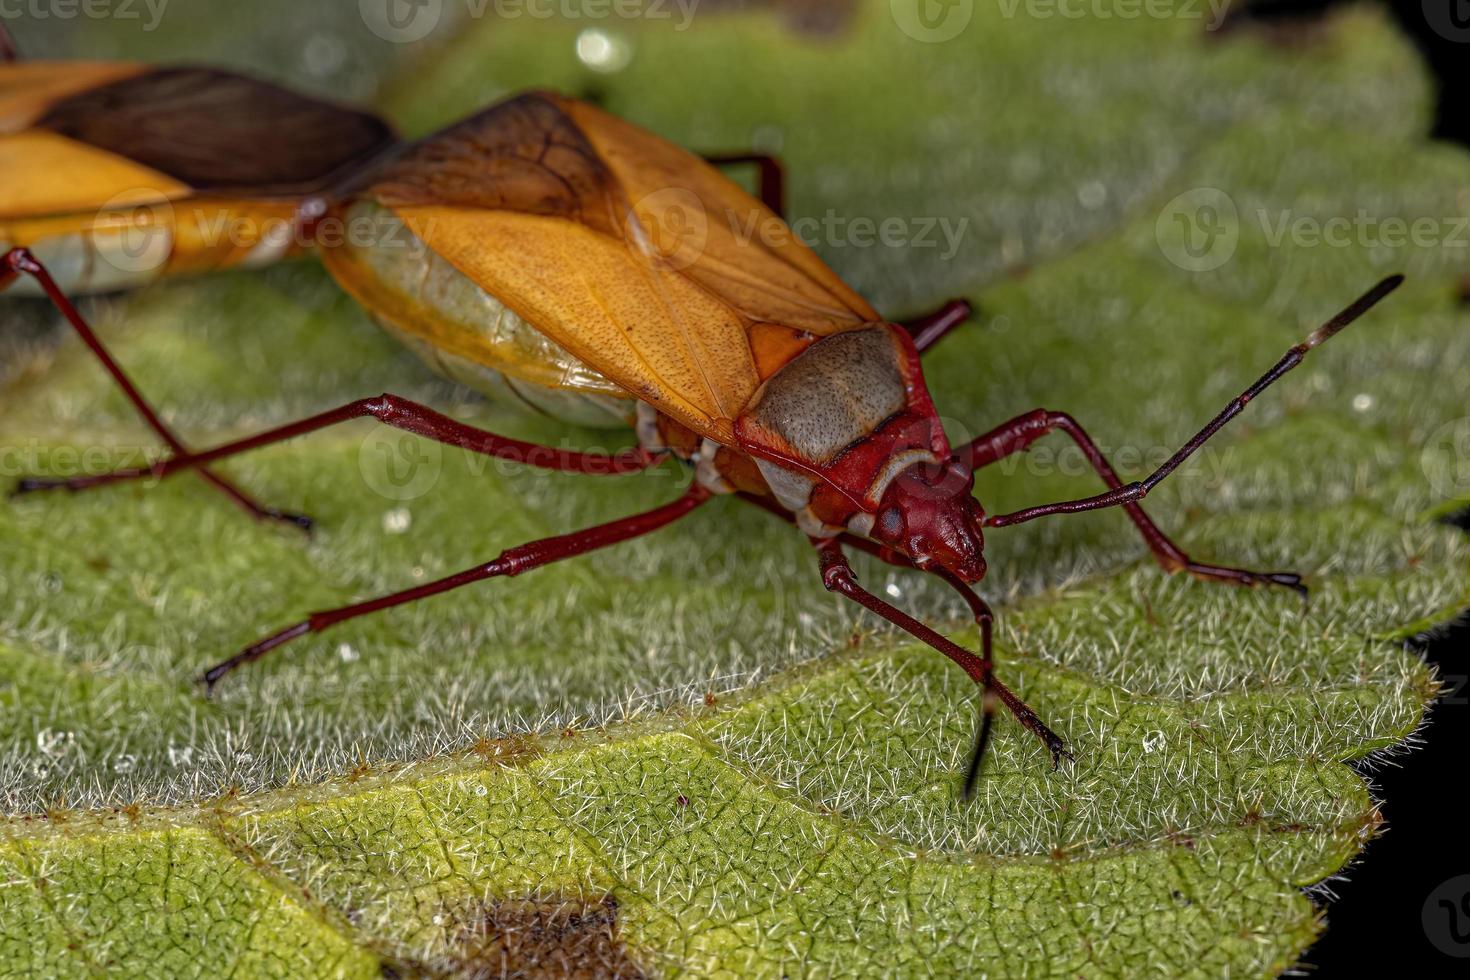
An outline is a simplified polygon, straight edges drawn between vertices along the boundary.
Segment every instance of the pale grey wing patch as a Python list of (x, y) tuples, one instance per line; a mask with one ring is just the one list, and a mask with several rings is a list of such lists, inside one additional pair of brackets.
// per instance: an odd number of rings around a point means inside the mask
[(631, 400), (591, 392), (557, 389), (528, 382), (492, 367), (445, 351), (414, 335), (401, 330), (385, 317), (373, 316), (376, 322), (423, 361), (431, 369), (447, 379), (466, 386), (498, 404), (575, 425), (591, 428), (626, 428), (634, 420)]
[(759, 427), (782, 438), (799, 457), (816, 464), (825, 464), (847, 447), (872, 433), (885, 421), (906, 407), (907, 393), (896, 345), (885, 328), (874, 328), (836, 333), (817, 342), (768, 379), (745, 414)]

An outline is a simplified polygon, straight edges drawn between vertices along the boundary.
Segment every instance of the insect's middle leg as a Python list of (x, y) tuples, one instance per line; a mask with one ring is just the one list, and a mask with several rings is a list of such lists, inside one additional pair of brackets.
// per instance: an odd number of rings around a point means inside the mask
[[(1042, 437), (1056, 430), (1066, 433), (1081, 450), (1089, 463), (1112, 491), (1125, 486), (1118, 474), (1086, 431), (1069, 414), (1037, 409), (1013, 419), (972, 441), (968, 447), (972, 467), (978, 469), (1025, 449)], [(1298, 574), (1285, 572), (1260, 572), (1194, 561), (1158, 527), (1138, 502), (1122, 502), (1123, 508), (1141, 534), (1158, 564), (1169, 573), (1184, 571), (1198, 578), (1246, 586), (1268, 584), (1290, 588), (1305, 595), (1307, 591)]]
[[(26, 248), (15, 248), (6, 253), (0, 266), (0, 290), (15, 276), (22, 274), (32, 276), (97, 358), (143, 419), (175, 454), (188, 455), (187, 447), (154, 410), (41, 263)], [(227, 479), (207, 469), (200, 469), (200, 476), (223, 493), (237, 505), (256, 518), (278, 521), (309, 531), (313, 521), (308, 517), (261, 505)], [(22, 480), (15, 491), (22, 493), (48, 485), (76, 489), (71, 483), (85, 484), (85, 480), (70, 481)]]
[(924, 353), (955, 328), (967, 320), (973, 312), (970, 303), (962, 299), (956, 299), (947, 302), (936, 310), (900, 324), (910, 335), (916, 348), (920, 353)]
[(566, 534), (542, 539), (508, 549), (492, 561), (442, 579), (399, 592), (335, 609), (313, 613), (306, 619), (266, 637), (206, 671), (201, 678), (210, 689), (229, 672), (261, 657), (272, 650), (300, 636), (324, 631), (341, 622), (453, 590), (472, 583), (498, 577), (514, 576), (568, 558), (577, 556), (652, 533), (686, 515), (710, 498), (711, 492), (695, 482), (678, 499), (652, 510)]

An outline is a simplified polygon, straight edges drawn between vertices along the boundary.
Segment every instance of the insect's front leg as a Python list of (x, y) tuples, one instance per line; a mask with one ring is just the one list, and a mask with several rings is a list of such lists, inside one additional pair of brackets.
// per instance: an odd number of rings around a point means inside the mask
[[(1112, 491), (1124, 486), (1117, 473), (1088, 433), (1069, 414), (1037, 409), (1013, 419), (974, 440), (963, 452), (970, 452), (972, 468), (977, 469), (1024, 450), (1046, 434), (1059, 430), (1067, 434), (1082, 451), (1086, 459)], [(1138, 529), (1155, 560), (1166, 572), (1173, 573), (1182, 571), (1202, 579), (1246, 586), (1275, 585), (1292, 589), (1305, 596), (1308, 591), (1299, 574), (1288, 572), (1261, 572), (1194, 561), (1190, 556), (1162, 531), (1137, 502), (1122, 502), (1123, 509)]]
[[(26, 248), (14, 248), (5, 254), (0, 267), (0, 290), (18, 275), (29, 275), (37, 281), (53, 304), (63, 315), (97, 358), (143, 419), (176, 455), (186, 455), (190, 452), (183, 442), (161, 418), (123, 370), (43, 265)], [(227, 479), (207, 469), (200, 468), (200, 476), (257, 519), (279, 521), (306, 531), (310, 531), (313, 521), (308, 517), (261, 505)], [(86, 478), (82, 481), (22, 480), (15, 490), (19, 493), (54, 487), (80, 490)]]
[(963, 791), (966, 800), (973, 794), (988, 743), (996, 698), (1003, 703), (1024, 727), (1038, 737), (1048, 749), (1055, 769), (1063, 757), (1073, 759), (1064, 741), (1047, 727), (1033, 710), (995, 677), (992, 656), (993, 615), (985, 601), (952, 575), (940, 575), (958, 590), (970, 606), (981, 629), (982, 653), (980, 657), (954, 643), (934, 630), (859, 586), (838, 538), (812, 540), (819, 554), (824, 587), (850, 599), (950, 658), (984, 689), (983, 713)]
[(1088, 434), (1069, 415), (1039, 409), (1020, 416), (971, 442), (961, 453), (974, 469), (1021, 450), (1046, 433), (1059, 428), (1072, 437), (1110, 488), (1106, 492), (1089, 497), (1024, 508), (1019, 511), (985, 517), (984, 527), (1004, 527), (1056, 514), (1081, 512), (1122, 505), (1140, 529), (1159, 563), (1169, 572), (1182, 570), (1206, 579), (1250, 586), (1266, 584), (1286, 587), (1307, 595), (1299, 575), (1290, 572), (1264, 573), (1195, 562), (1163, 534), (1138, 505), (1150, 490), (1176, 469), (1267, 388), (1301, 363), (1309, 353), (1366, 313), (1403, 282), (1402, 275), (1385, 278), (1286, 352), (1272, 367), (1234, 399), (1182, 447), (1144, 479), (1124, 485)]

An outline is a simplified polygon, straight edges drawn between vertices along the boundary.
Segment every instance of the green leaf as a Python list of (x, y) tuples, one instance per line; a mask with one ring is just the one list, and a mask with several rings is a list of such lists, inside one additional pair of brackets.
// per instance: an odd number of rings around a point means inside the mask
[[(1122, 514), (1073, 515), (994, 532), (988, 544), (1003, 677), (1066, 737), (1078, 760), (1053, 773), (1041, 745), (1005, 720), (975, 806), (955, 802), (977, 708), (974, 687), (945, 660), (843, 607), (820, 587), (809, 548), (787, 526), (723, 499), (650, 539), (521, 578), (478, 586), (304, 639), (232, 679), (214, 702), (191, 686), (199, 669), (302, 614), (461, 570), (522, 541), (671, 500), (686, 477), (675, 467), (609, 481), (522, 471), (355, 424), (253, 454), (225, 468), (264, 499), (318, 518), (315, 538), (253, 525), (193, 478), (0, 506), (0, 847), (0, 973), (361, 975), (541, 968), (661, 973), (1273, 974), (1291, 966), (1322, 925), (1304, 889), (1352, 860), (1381, 823), (1354, 762), (1399, 745), (1418, 725), (1436, 684), (1400, 639), (1470, 604), (1464, 535), (1432, 519), (1468, 492), (1454, 424), (1466, 405), (1470, 335), (1457, 296), (1469, 162), (1424, 140), (1429, 89), (1412, 52), (1375, 13), (1354, 10), (1288, 49), (1246, 32), (1206, 36), (1201, 20), (1013, 17), (983, 4), (954, 39), (922, 44), (875, 1), (832, 36), (797, 35), (765, 15), (700, 15), (687, 32), (670, 20), (468, 21), (453, 44), (418, 62), (343, 21), (284, 48), (280, 20), (261, 18), (231, 56), (326, 90), (350, 91), (390, 62), (408, 62), (382, 102), (409, 132), (423, 131), (531, 84), (596, 95), (611, 109), (695, 148), (778, 147), (788, 165), (792, 207), (830, 263), (894, 317), (967, 294), (981, 313), (935, 351), (925, 370), (956, 439), (1039, 405), (1071, 411), (1133, 478), (1178, 444), (1291, 344), (1387, 272), (1407, 271), (1410, 284), (1282, 382), (1150, 498), (1149, 509), (1199, 558), (1310, 574), (1313, 602), (1161, 576)], [(192, 441), (202, 446), (387, 389), (512, 435), (586, 447), (626, 444), (626, 435), (564, 431), (502, 413), (433, 378), (309, 264), (177, 283), (87, 307), (125, 365)], [(44, 307), (6, 300), (0, 472), (104, 470), (157, 452), (153, 440), (76, 342), (35, 340), (21, 325), (54, 321)], [(1097, 491), (1074, 451), (1056, 437), (983, 473), (977, 491), (991, 512)], [(1234, 205), (1233, 253), (1213, 270), (1181, 268), (1175, 198), (1201, 187)], [(865, 582), (973, 644), (952, 596), (920, 578), (861, 561)], [(853, 220), (897, 217), (913, 235), (931, 218), (938, 245), (860, 245)], [(180, 57), (211, 21), (188, 19), (126, 44)], [(599, 75), (576, 56), (584, 31), (627, 48), (626, 68)], [(1295, 221), (1357, 216), (1345, 244), (1311, 244)], [(1389, 219), (1433, 230), (1395, 245)], [(952, 255), (936, 228), (965, 220)], [(91, 23), (76, 52), (108, 50)]]

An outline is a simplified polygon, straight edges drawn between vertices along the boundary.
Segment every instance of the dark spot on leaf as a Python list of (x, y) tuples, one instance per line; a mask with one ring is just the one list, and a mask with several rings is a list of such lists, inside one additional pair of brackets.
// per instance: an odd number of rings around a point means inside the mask
[(1212, 17), (1205, 22), (1211, 37), (1223, 37), (1235, 32), (1247, 32), (1282, 48), (1297, 48), (1324, 41), (1327, 37), (1335, 7), (1342, 6), (1333, 0), (1248, 0), (1232, 6), (1217, 25)]
[(442, 960), (431, 962), (407, 961), (384, 966), (386, 977), (449, 977), (479, 980), (510, 978), (521, 980), (568, 978), (575, 980), (629, 980), (646, 976), (625, 950), (618, 930), (618, 902), (609, 895), (593, 902), (553, 896), (539, 898), (494, 900), (462, 909), (449, 935), (450, 949)]

